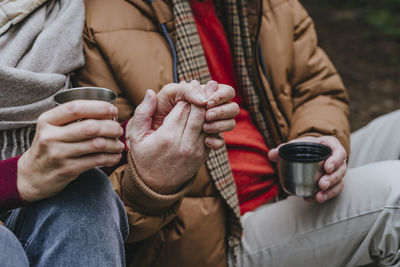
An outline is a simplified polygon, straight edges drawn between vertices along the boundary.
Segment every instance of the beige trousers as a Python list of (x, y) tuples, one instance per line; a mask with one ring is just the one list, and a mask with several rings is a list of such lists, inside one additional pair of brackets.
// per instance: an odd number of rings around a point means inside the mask
[[(351, 135), (352, 151), (349, 162), (350, 167), (344, 179), (345, 186), (342, 192), (335, 198), (324, 204), (305, 202), (302, 198), (291, 197), (273, 204), (268, 204), (246, 214), (241, 218), (244, 228), (244, 235), (240, 246), (237, 251), (236, 261), (239, 267), (265, 266), (322, 267), (360, 266), (377, 261), (383, 266), (400, 266), (400, 129), (400, 110), (376, 119), (365, 127)], [(229, 266), (233, 265), (233, 254), (228, 254)]]

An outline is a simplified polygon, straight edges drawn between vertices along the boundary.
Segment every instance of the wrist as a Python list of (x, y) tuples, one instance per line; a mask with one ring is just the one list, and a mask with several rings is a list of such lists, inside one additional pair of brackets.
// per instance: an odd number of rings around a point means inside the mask
[(26, 153), (24, 153), (18, 161), (17, 170), (17, 189), (22, 200), (29, 203), (34, 202), (40, 199), (37, 195), (35, 188), (28, 182), (28, 177), (32, 176), (32, 172), (27, 169), (26, 164)]
[[(142, 182), (150, 189), (155, 192), (159, 194), (166, 195), (170, 195), (175, 193), (178, 192), (181, 185), (179, 185), (173, 184), (175, 185), (167, 184), (161, 184), (159, 181), (150, 179), (142, 179)], [(141, 176), (140, 171), (139, 174), (141, 177), (145, 177), (146, 176)]]
[(125, 204), (134, 210), (144, 214), (159, 215), (176, 210), (179, 206), (186, 193), (191, 189), (194, 179), (189, 180), (176, 194), (160, 194), (154, 191), (147, 186), (140, 177), (136, 166), (131, 156), (128, 156), (128, 168), (124, 171), (124, 175), (121, 181), (121, 198)]
[[(154, 192), (158, 194), (164, 195), (168, 195), (176, 193), (179, 189), (186, 181), (181, 182), (176, 176), (171, 177), (168, 173), (171, 173), (165, 171), (165, 167), (160, 167), (158, 163), (156, 165), (152, 159), (145, 158), (139, 157), (142, 155), (135, 150), (131, 150), (130, 153), (131, 158), (134, 165), (139, 178), (145, 186)], [(170, 166), (166, 168), (172, 168)], [(176, 172), (173, 173), (176, 175)]]

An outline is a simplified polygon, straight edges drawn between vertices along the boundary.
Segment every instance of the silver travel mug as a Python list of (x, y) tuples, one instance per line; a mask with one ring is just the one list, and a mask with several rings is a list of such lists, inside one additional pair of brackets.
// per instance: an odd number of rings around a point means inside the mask
[[(105, 101), (114, 104), (117, 98), (117, 94), (113, 91), (109, 89), (98, 87), (78, 87), (76, 88), (69, 89), (56, 93), (54, 96), (54, 101), (57, 105), (61, 105), (68, 102), (76, 100), (94, 100)], [(115, 116), (112, 120), (116, 121), (117, 119)]]
[(280, 147), (278, 152), (280, 157), (279, 166), (280, 175), (279, 176), (281, 185), (285, 192), (291, 195), (295, 195), (301, 197), (314, 197), (319, 188), (317, 183), (324, 173), (323, 165), (326, 159), (330, 156), (332, 152), (330, 148), (321, 144), (309, 142), (296, 142), (292, 143), (289, 143)]
[(109, 89), (98, 87), (77, 87), (79, 88), (74, 88), (61, 91), (55, 94), (54, 98), (55, 104), (59, 105), (75, 100), (99, 100), (108, 102), (113, 104), (117, 98), (117, 94), (113, 91)]

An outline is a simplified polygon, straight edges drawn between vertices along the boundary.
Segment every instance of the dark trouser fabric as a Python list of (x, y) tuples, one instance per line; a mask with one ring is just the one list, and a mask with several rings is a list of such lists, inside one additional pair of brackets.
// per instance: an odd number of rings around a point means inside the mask
[[(61, 192), (57, 196), (37, 202), (28, 207), (16, 209), (9, 215), (5, 222), (6, 226), (10, 229), (19, 240), (29, 262), (30, 266), (125, 266), (125, 260), (123, 242), (128, 234), (128, 222), (123, 204), (115, 193), (107, 176), (98, 169), (91, 169), (81, 175)], [(5, 257), (4, 261), (0, 253), (0, 263), (7, 263), (3, 266), (18, 266), (7, 262), (14, 259)], [(0, 238), (0, 249), (7, 245), (6, 239)], [(16, 246), (10, 248), (21, 254), (20, 247)]]

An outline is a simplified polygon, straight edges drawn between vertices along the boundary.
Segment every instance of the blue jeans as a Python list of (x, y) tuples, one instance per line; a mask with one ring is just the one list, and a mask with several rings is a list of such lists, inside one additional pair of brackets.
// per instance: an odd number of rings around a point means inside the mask
[(57, 196), (37, 202), (28, 207), (20, 208), (13, 211), (5, 221), (5, 226), (14, 233), (0, 226), (0, 263), (8, 266), (125, 266), (125, 258), (123, 241), (128, 236), (128, 225), (126, 213), (123, 204), (113, 190), (110, 182), (105, 174), (97, 169), (91, 169), (81, 175), (61, 192)]

